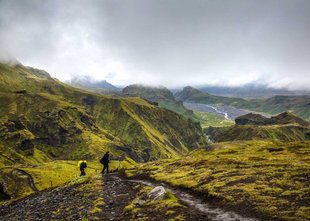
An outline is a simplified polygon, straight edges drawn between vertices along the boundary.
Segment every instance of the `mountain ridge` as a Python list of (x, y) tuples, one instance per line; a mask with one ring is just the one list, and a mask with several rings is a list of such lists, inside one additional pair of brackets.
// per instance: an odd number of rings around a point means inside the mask
[(11, 67), (0, 63), (0, 75), (1, 81), (0, 86), (1, 136), (6, 138), (1, 145), (2, 154), (0, 158), (2, 163), (9, 164), (16, 161), (29, 163), (50, 158), (77, 159), (81, 157), (86, 158), (97, 158), (105, 151), (109, 149), (115, 156), (127, 155), (138, 161), (145, 161), (174, 156), (205, 144), (201, 129), (180, 115), (154, 105), (147, 101), (139, 98), (116, 98), (100, 95), (74, 88), (46, 75), (38, 76), (32, 73), (37, 73), (36, 69), (30, 70), (26, 67), (19, 65)]

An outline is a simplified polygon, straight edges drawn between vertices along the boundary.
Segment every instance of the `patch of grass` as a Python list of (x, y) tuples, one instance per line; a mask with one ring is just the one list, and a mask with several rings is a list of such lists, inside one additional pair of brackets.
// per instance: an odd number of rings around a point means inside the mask
[(210, 113), (206, 112), (201, 112), (193, 110), (196, 115), (199, 116), (201, 125), (202, 128), (206, 128), (210, 126), (215, 127), (225, 127), (234, 125), (236, 123), (232, 120), (226, 119), (222, 117), (215, 114)]
[[(258, 213), (271, 217), (276, 218), (295, 220), (309, 219), (308, 208), (310, 185), (309, 179), (310, 175), (310, 141), (285, 143), (266, 141), (239, 141), (237, 142), (217, 143), (208, 147), (207, 150), (201, 149), (194, 151), (188, 155), (172, 159), (156, 161), (144, 164), (139, 164), (125, 172), (130, 176), (135, 176), (140, 175), (147, 176), (161, 182), (166, 182), (172, 185), (189, 188), (197, 192), (221, 199), (223, 203), (232, 206), (241, 205), (250, 207)], [(270, 149), (277, 149), (280, 151), (270, 151)]]

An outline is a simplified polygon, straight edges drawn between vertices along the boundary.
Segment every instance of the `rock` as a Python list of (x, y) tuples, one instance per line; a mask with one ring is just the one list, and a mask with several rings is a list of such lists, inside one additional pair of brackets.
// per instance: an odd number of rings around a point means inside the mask
[(137, 200), (132, 204), (139, 206), (140, 206), (146, 202), (145, 200)]
[(142, 218), (143, 216), (143, 214), (139, 213), (135, 216), (138, 218)]
[(155, 187), (152, 191), (148, 193), (148, 198), (152, 200), (153, 201), (158, 201), (164, 199), (167, 193), (164, 187), (162, 186), (159, 186)]

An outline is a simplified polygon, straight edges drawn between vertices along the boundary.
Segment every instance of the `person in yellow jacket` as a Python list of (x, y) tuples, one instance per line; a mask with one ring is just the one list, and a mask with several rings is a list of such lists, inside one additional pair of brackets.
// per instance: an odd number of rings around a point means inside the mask
[(82, 160), (78, 162), (78, 167), (79, 167), (81, 172), (80, 176), (85, 176), (86, 174), (85, 175), (85, 170), (87, 167), (87, 162), (84, 160)]

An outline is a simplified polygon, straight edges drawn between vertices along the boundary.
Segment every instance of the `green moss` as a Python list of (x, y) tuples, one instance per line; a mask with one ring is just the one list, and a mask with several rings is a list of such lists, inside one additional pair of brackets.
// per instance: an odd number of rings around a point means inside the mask
[(97, 213), (102, 212), (102, 209), (99, 208), (95, 206), (89, 213), (89, 214), (93, 214)]
[[(208, 147), (209, 152), (202, 149), (191, 152), (189, 155), (173, 159), (157, 161), (144, 164), (139, 164), (125, 172), (131, 176), (142, 175), (177, 186), (181, 186), (221, 199), (225, 204), (232, 205), (251, 205), (259, 213), (272, 217), (299, 220), (300, 217), (294, 215), (301, 206), (307, 207), (306, 202), (308, 201), (307, 194), (310, 191), (309, 182), (306, 178), (310, 175), (309, 141), (287, 143), (264, 141), (239, 141), (237, 142), (218, 143)], [(282, 151), (269, 151), (280, 147)]]

